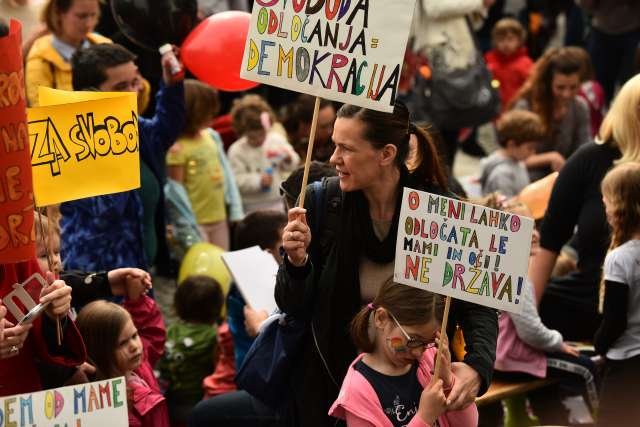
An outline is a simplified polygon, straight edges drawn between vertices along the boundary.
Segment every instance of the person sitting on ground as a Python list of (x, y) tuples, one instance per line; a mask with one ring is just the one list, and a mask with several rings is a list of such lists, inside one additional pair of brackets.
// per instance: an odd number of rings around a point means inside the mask
[[(191, 416), (192, 425), (197, 426), (222, 425), (229, 426), (246, 425), (252, 421), (265, 420), (269, 417), (275, 418), (274, 412), (243, 390), (206, 400), (197, 405)], [(235, 227), (234, 250), (239, 250), (257, 246), (273, 255), (276, 262), (281, 263), (280, 247), (282, 246), (282, 233), (287, 221), (286, 213), (280, 211), (261, 210), (250, 213)], [(227, 298), (227, 320), (233, 341), (236, 371), (241, 368), (245, 357), (257, 335), (261, 324), (271, 314), (263, 310), (255, 310), (248, 305), (236, 285), (232, 283)], [(221, 374), (229, 371), (229, 367), (218, 364), (214, 373), (205, 379), (204, 383), (209, 392), (213, 391), (220, 382)]]
[(512, 100), (516, 93), (528, 78), (533, 68), (533, 62), (528, 55), (524, 44), (526, 37), (526, 32), (523, 26), (516, 20), (512, 18), (503, 18), (496, 23), (491, 33), (494, 48), (485, 54), (485, 61), (495, 80), (499, 82), (499, 89), (503, 112), (507, 107), (508, 103)]
[(216, 350), (217, 336), (216, 330), (224, 303), (224, 295), (220, 284), (212, 277), (201, 275), (186, 277), (179, 285), (174, 296), (174, 308), (179, 320), (168, 327), (164, 356), (159, 365), (161, 377), (169, 383), (165, 393), (169, 409), (170, 419), (173, 424), (180, 425), (185, 424), (190, 411), (203, 398), (202, 382), (214, 364), (214, 354)]
[(482, 186), (482, 193), (485, 195), (496, 191), (508, 197), (516, 196), (525, 187), (530, 183), (529, 175), (525, 163), (528, 158), (535, 154), (537, 144), (544, 138), (544, 128), (538, 115), (528, 111), (508, 111), (497, 122), (498, 140), (501, 148), (482, 160), (481, 165), (482, 169), (480, 181)]
[[(534, 287), (530, 280), (525, 280), (520, 300), (522, 310), (520, 314), (503, 312), (499, 315), (499, 331), (496, 354), (495, 371), (496, 378), (509, 381), (528, 380), (532, 378), (549, 378), (558, 379), (561, 395), (576, 397), (589, 404), (592, 411), (596, 412), (599, 405), (595, 378), (597, 371), (596, 365), (588, 355), (582, 354), (576, 347), (565, 340), (561, 332), (547, 327), (540, 317), (536, 304)], [(547, 423), (569, 423), (559, 399), (556, 404), (543, 403), (548, 413), (539, 413)], [(520, 412), (526, 403), (526, 394), (503, 400), (503, 406), (505, 410), (505, 421), (511, 415)], [(524, 216), (531, 216), (529, 209), (521, 204), (509, 205), (503, 210)], [(534, 229), (530, 259), (534, 260), (539, 250), (539, 233)], [(556, 414), (560, 414), (562, 418), (551, 420)], [(538, 402), (533, 401), (535, 410)], [(501, 208), (501, 205), (491, 207)], [(572, 410), (568, 411), (570, 418)]]
[(578, 95), (581, 79), (582, 63), (573, 51), (563, 48), (552, 48), (537, 61), (530, 77), (520, 89), (511, 102), (510, 108), (532, 111), (540, 116), (545, 130), (545, 139), (537, 146), (537, 153), (526, 160), (532, 182), (541, 178), (552, 172), (560, 170), (566, 161), (578, 148), (591, 140), (589, 111), (587, 105)]
[(282, 204), (278, 192), (279, 186), (286, 176), (298, 166), (301, 159), (284, 137), (272, 129), (272, 124), (275, 116), (271, 108), (264, 99), (257, 95), (246, 95), (242, 98), (235, 101), (231, 112), (235, 133), (242, 136), (228, 149), (228, 156), (239, 188), (242, 196), (245, 209), (247, 213), (262, 209), (282, 209)]
[(76, 321), (85, 343), (89, 360), (96, 369), (90, 380), (99, 381), (124, 376), (126, 383), (129, 426), (142, 427), (150, 426), (159, 427), (170, 427), (166, 400), (162, 395), (152, 368), (162, 355), (165, 341), (165, 329), (162, 316), (155, 302), (143, 293), (126, 297), (124, 306), (101, 300), (90, 303), (81, 310)]
[[(162, 59), (164, 86), (158, 91), (156, 112), (152, 120), (138, 116), (141, 185), (140, 189), (108, 195), (87, 198), (63, 203), (60, 209), (62, 216), (62, 253), (66, 268), (94, 271), (109, 270), (121, 267), (137, 267), (146, 269), (155, 262), (156, 255), (164, 255), (165, 247), (166, 226), (164, 216), (164, 198), (162, 189), (165, 181), (165, 153), (182, 132), (185, 118), (184, 88), (182, 82), (175, 80), (171, 73), (169, 58)], [(141, 80), (134, 61), (136, 57), (122, 46), (115, 44), (103, 44), (81, 49), (72, 58), (73, 90), (93, 90), (117, 92), (138, 92), (141, 88)]]

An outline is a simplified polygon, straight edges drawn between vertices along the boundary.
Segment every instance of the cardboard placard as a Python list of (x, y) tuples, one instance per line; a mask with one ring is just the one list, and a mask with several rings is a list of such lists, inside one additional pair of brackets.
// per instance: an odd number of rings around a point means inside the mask
[(255, 0), (241, 68), (241, 77), (246, 79), (341, 102), (387, 112), (392, 112), (397, 91), (414, 9), (415, 0)]
[(534, 225), (532, 219), (443, 196), (405, 188), (403, 196), (396, 246), (394, 281), (455, 298), (506, 311), (517, 313), (521, 312), (520, 297), (525, 288), (531, 245), (531, 239)]
[(10, 23), (9, 35), (0, 38), (0, 264), (23, 261), (35, 257), (35, 235), (33, 231), (34, 218), (33, 211), (33, 193), (28, 138), (23, 63), (21, 51), (21, 23), (13, 19)]
[(255, 310), (265, 310), (269, 314), (273, 313), (277, 308), (274, 295), (276, 282), (276, 277), (279, 267), (273, 256), (269, 253), (262, 250), (259, 246), (256, 246), (245, 249), (223, 253), (221, 256), (225, 265), (233, 277), (235, 283), (249, 306)]
[(35, 199), (38, 207), (83, 198), (131, 190), (140, 187), (139, 143), (137, 106), (134, 93), (78, 92), (72, 92), (40, 88), (40, 106), (28, 110), (29, 128)]
[(104, 427), (124, 427), (129, 425), (128, 420), (126, 385), (124, 376), (107, 380), (59, 388), (38, 392), (4, 397), (0, 397), (0, 426), (81, 426)]

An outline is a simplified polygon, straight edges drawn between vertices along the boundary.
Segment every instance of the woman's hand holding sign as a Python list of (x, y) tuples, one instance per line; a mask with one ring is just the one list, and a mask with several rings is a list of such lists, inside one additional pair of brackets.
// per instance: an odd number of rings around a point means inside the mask
[(284, 230), (283, 237), (283, 246), (289, 260), (294, 266), (302, 266), (306, 264), (307, 258), (307, 249), (311, 240), (311, 233), (306, 220), (306, 209), (295, 207), (288, 211), (288, 223)]
[(28, 332), (31, 328), (31, 324), (21, 325), (16, 326), (4, 318), (7, 313), (7, 310), (0, 300), (0, 359), (4, 359), (16, 356), (19, 352), (28, 336)]

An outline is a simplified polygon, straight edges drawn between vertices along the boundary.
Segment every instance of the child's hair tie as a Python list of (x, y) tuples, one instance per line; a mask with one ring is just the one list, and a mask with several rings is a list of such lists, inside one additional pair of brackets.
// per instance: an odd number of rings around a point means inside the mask
[(371, 310), (375, 310), (375, 307), (373, 303), (369, 303), (367, 306), (367, 308), (369, 308)]

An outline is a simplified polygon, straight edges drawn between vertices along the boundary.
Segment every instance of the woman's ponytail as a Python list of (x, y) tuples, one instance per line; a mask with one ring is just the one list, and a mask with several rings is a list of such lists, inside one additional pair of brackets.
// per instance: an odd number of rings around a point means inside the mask
[(427, 182), (438, 185), (442, 190), (446, 190), (448, 186), (446, 175), (442, 167), (440, 160), (435, 144), (431, 136), (426, 129), (410, 124), (409, 129), (416, 137), (417, 141), (417, 145), (414, 159), (411, 159), (410, 170), (415, 173), (419, 174)]

